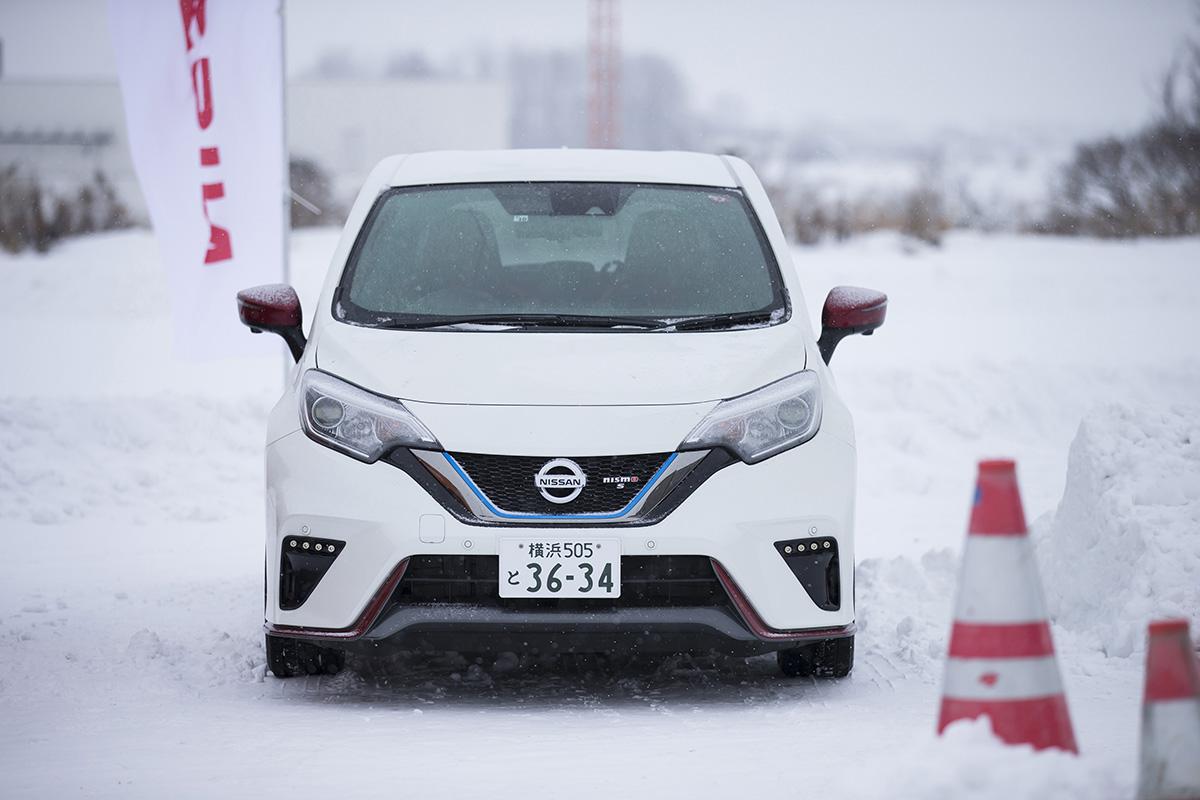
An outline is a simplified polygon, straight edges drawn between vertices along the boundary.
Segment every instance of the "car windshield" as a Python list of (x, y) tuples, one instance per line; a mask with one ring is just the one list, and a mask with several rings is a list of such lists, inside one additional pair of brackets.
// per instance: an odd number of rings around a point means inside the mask
[(335, 301), (335, 316), (353, 324), (383, 327), (430, 327), (498, 324), (519, 327), (597, 327), (668, 330), (772, 324), (787, 317), (787, 302), (778, 270), (755, 216), (739, 189), (612, 183), (542, 182), (394, 188), (378, 200), (351, 255)]

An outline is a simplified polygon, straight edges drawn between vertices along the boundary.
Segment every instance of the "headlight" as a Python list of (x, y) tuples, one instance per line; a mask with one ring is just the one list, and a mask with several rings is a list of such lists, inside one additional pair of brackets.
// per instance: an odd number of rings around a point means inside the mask
[(751, 392), (722, 402), (702, 420), (680, 444), (681, 451), (725, 446), (747, 463), (755, 463), (809, 440), (816, 434), (820, 426), (822, 412), (819, 379), (813, 371), (803, 371)]
[(386, 451), (397, 446), (439, 450), (441, 446), (431, 432), (399, 402), (383, 398), (316, 370), (308, 370), (303, 377), (301, 388), (301, 420), (306, 433), (319, 441), (367, 463), (375, 461)]

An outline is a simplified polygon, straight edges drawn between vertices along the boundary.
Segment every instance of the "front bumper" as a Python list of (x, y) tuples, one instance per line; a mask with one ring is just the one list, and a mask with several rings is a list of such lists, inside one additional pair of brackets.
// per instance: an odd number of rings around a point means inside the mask
[(415, 651), (521, 652), (533, 649), (546, 653), (599, 652), (718, 652), (738, 656), (756, 655), (790, 647), (807, 640), (853, 636), (856, 626), (812, 630), (762, 638), (750, 631), (742, 619), (728, 609), (712, 607), (682, 608), (635, 608), (582, 614), (575, 612), (525, 612), (461, 605), (427, 606), (402, 607), (377, 619), (364, 635), (356, 638), (331, 637), (326, 632), (267, 625), (265, 630), (273, 635), (300, 638), (337, 647), (369, 652), (384, 641), (393, 648)]
[[(471, 524), (451, 514), (408, 474), (390, 463), (363, 464), (320, 445), (298, 431), (271, 443), (267, 449), (267, 630), (276, 634), (344, 642), (363, 640), (439, 641), (488, 636), (490, 642), (509, 635), (526, 644), (540, 636), (560, 643), (585, 638), (608, 650), (607, 639), (645, 633), (649, 643), (714, 637), (748, 651), (762, 651), (809, 638), (828, 638), (853, 634), (853, 523), (854, 447), (825, 430), (804, 445), (752, 466), (737, 462), (713, 474), (665, 517), (638, 527), (602, 525), (564, 529), (510, 525), (488, 527)], [(709, 558), (729, 600), (720, 607), (623, 609), (557, 612), (471, 606), (404, 606), (391, 602), (409, 559), (419, 556), (494, 556), (501, 536), (574, 537), (593, 535), (620, 538), (625, 556), (703, 556)], [(290, 610), (280, 609), (278, 571), (283, 541), (290, 536), (324, 537), (346, 542), (338, 557), (301, 606)], [(839, 550), (840, 606), (832, 611), (817, 606), (783, 558), (776, 542), (811, 538), (834, 539)]]

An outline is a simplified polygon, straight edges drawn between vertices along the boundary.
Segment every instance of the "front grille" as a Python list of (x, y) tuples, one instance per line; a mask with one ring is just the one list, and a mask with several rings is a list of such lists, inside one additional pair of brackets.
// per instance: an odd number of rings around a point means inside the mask
[(612, 599), (546, 598), (499, 598), (498, 557), (493, 555), (475, 556), (413, 556), (392, 599), (393, 603), (418, 604), (464, 603), (484, 606), (529, 609), (587, 609), (657, 607), (709, 607), (727, 605), (727, 597), (713, 570), (709, 558), (702, 556), (623, 556), (621, 560), (621, 597)]
[[(525, 514), (550, 515), (600, 514), (620, 512), (631, 502), (669, 458), (670, 454), (651, 454), (571, 458), (586, 475), (586, 484), (577, 497), (568, 503), (557, 503), (547, 500), (535, 484), (535, 475), (553, 458), (453, 453), (452, 457), (491, 504), (501, 511)], [(623, 482), (613, 479), (624, 478)]]

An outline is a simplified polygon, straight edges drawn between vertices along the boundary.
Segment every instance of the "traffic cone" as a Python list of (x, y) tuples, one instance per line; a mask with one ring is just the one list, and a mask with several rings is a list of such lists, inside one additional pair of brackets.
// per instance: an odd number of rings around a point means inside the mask
[(960, 575), (957, 602), (946, 667), (938, 732), (960, 719), (989, 715), (995, 734), (1009, 744), (1031, 744), (1035, 749), (1054, 748), (1078, 752), (1051, 638), (1039, 575), (1026, 526), (1012, 460), (980, 461), (974, 501)]
[(1200, 669), (1190, 641), (1187, 620), (1154, 621), (1149, 625), (1144, 702), (1143, 706), (1138, 800), (1200, 800)]

